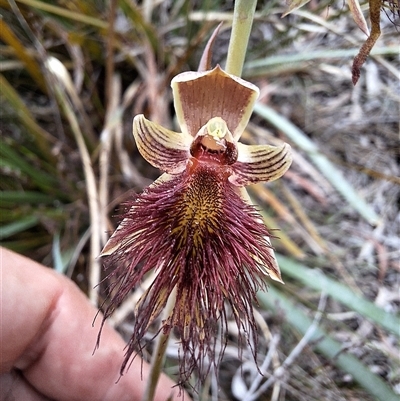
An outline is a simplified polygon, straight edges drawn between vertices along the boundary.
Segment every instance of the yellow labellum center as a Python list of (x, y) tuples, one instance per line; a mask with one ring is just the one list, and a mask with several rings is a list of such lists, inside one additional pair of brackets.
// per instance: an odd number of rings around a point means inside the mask
[(204, 238), (214, 233), (219, 228), (219, 220), (223, 211), (222, 205), (223, 193), (222, 195), (223, 186), (221, 182), (223, 178), (220, 173), (214, 169), (199, 164), (196, 169), (191, 173), (187, 183), (187, 187), (186, 191), (182, 193), (181, 198), (178, 202), (180, 204), (177, 208), (179, 212), (175, 219), (177, 226), (173, 229), (173, 233), (179, 238), (179, 246), (192, 241), (194, 252), (202, 248)]

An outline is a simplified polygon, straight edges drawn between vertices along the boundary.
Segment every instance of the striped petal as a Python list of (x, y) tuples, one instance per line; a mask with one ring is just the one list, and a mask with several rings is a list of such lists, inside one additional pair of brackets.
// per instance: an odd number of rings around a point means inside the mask
[(190, 148), (193, 138), (186, 134), (176, 133), (148, 120), (142, 115), (137, 115), (133, 121), (133, 133), (138, 149), (143, 157), (151, 164), (155, 167), (165, 172), (172, 174), (176, 174), (183, 171), (190, 156)]
[(286, 143), (279, 147), (267, 145), (245, 145), (237, 142), (238, 152), (238, 161), (232, 165), (233, 173), (229, 179), (234, 185), (241, 186), (245, 186), (253, 183), (262, 182), (267, 182), (275, 180), (281, 177), (288, 169), (292, 162), (291, 151), (291, 147)]
[(240, 78), (226, 73), (218, 66), (212, 70), (204, 72), (185, 72), (178, 75), (171, 82), (173, 93), (175, 109), (180, 127), (183, 132), (194, 137), (203, 126), (211, 119), (215, 117), (220, 117), (226, 122), (229, 130), (232, 133), (235, 140), (239, 139), (247, 124), (250, 118), (254, 104), (259, 94), (259, 89), (254, 85)]

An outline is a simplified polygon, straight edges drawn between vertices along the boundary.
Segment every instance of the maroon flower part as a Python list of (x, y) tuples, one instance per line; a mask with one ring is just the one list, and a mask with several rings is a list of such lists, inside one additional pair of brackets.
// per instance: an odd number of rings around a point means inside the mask
[(110, 289), (111, 301), (104, 314), (104, 320), (108, 317), (131, 290), (137, 287), (148, 272), (154, 269), (157, 273), (154, 281), (138, 302), (135, 312), (136, 318), (132, 337), (128, 345), (121, 373), (125, 370), (133, 354), (141, 349), (144, 335), (149, 326), (164, 308), (171, 293), (176, 292), (175, 306), (169, 317), (162, 324), (162, 330), (166, 333), (175, 328), (180, 340), (181, 381), (185, 381), (196, 367), (202, 378), (212, 363), (218, 364), (222, 353), (216, 357), (216, 342), (219, 337), (224, 345), (227, 328), (228, 310), (233, 314), (240, 332), (256, 344), (256, 326), (251, 306), (256, 298), (256, 291), (266, 287), (265, 278), (282, 281), (269, 239), (270, 235), (255, 207), (251, 204), (244, 186), (256, 182), (274, 180), (282, 176), (291, 164), (290, 147), (286, 144), (279, 147), (266, 145), (248, 146), (237, 142), (247, 124), (259, 91), (255, 85), (227, 73), (218, 66), (212, 70), (182, 73), (172, 80), (175, 110), (182, 132), (176, 133), (147, 120), (143, 115), (135, 116), (133, 124), (133, 133), (139, 150), (145, 159), (164, 173), (155, 183), (126, 203), (122, 221), (102, 251), (106, 267), (112, 270), (110, 274), (114, 279)]

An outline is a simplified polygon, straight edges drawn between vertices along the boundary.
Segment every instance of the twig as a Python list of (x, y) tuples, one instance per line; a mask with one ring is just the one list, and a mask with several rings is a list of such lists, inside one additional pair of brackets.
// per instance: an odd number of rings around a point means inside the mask
[(271, 339), (268, 351), (260, 368), (261, 374), (258, 374), (253, 380), (252, 384), (247, 392), (244, 396), (243, 401), (250, 401), (254, 399), (254, 395), (261, 382), (264, 377), (264, 372), (266, 372), (270, 364), (275, 353), (280, 339), (280, 335), (274, 335)]
[[(268, 380), (255, 391), (251, 395), (250, 391), (253, 387), (252, 385), (250, 389), (246, 395), (244, 401), (254, 401), (264, 393), (275, 381), (280, 379), (284, 374), (288, 367), (293, 364), (296, 359), (302, 352), (314, 335), (317, 329), (326, 305), (327, 297), (325, 293), (321, 293), (317, 312), (312, 323), (309, 327), (300, 341), (295, 347), (283, 363)], [(269, 351), (266, 358), (267, 359)], [(265, 360), (263, 364), (264, 366)]]

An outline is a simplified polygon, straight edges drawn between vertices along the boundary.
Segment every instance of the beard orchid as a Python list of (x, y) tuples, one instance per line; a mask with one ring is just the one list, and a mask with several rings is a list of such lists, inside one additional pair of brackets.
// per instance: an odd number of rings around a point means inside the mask
[(154, 269), (156, 273), (154, 281), (141, 297), (136, 307), (133, 334), (128, 344), (121, 375), (126, 368), (133, 354), (141, 349), (143, 338), (149, 326), (159, 315), (165, 306), (170, 295), (175, 291), (175, 306), (167, 319), (161, 322), (161, 330), (167, 334), (174, 328), (180, 343), (181, 380), (186, 380), (195, 368), (204, 375), (212, 363), (216, 364), (221, 359), (215, 358), (217, 339), (221, 338), (224, 345), (229, 312), (233, 315), (240, 333), (244, 332), (251, 344), (256, 342), (256, 325), (252, 309), (257, 290), (266, 288), (265, 277), (281, 282), (281, 275), (269, 240), (270, 235), (257, 210), (250, 202), (245, 186), (254, 183), (272, 181), (282, 176), (291, 164), (290, 146), (246, 145), (238, 142), (250, 118), (259, 91), (256, 86), (240, 78), (227, 73), (218, 66), (197, 72), (185, 72), (176, 76), (171, 83), (176, 114), (181, 133), (174, 132), (146, 119), (142, 114), (133, 119), (133, 134), (141, 155), (151, 164), (164, 172), (158, 180), (126, 203), (122, 221), (105, 246), (101, 254), (114, 280), (110, 287), (111, 302), (104, 312), (104, 320), (110, 315), (131, 290), (137, 287), (148, 273)]

